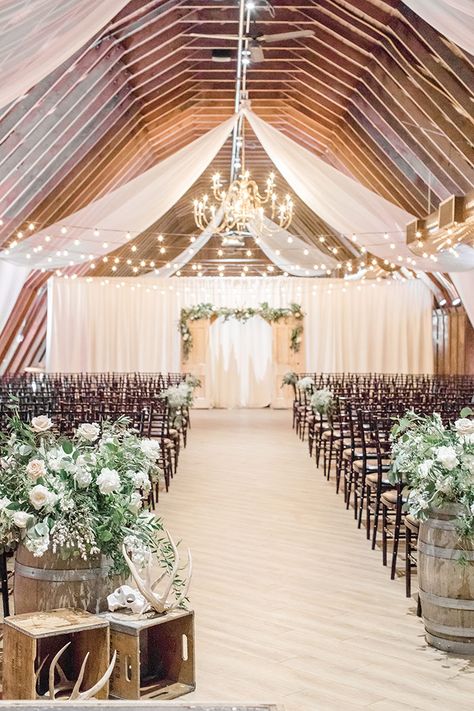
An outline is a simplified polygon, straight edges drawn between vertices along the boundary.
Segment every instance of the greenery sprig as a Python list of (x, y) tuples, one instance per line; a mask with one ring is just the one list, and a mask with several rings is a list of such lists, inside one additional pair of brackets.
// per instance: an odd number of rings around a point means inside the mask
[[(288, 308), (273, 308), (266, 302), (262, 302), (259, 306), (240, 308), (217, 307), (210, 303), (201, 303), (195, 306), (182, 309), (178, 326), (182, 341), (182, 350), (184, 359), (188, 358), (193, 346), (193, 341), (189, 322), (204, 319), (223, 317), (226, 321), (232, 318), (244, 323), (254, 316), (260, 316), (269, 323), (276, 323), (288, 317), (293, 317), (298, 320), (303, 320), (304, 314), (301, 305), (292, 302)], [(290, 340), (290, 349), (296, 353), (300, 351), (304, 326), (300, 323), (292, 329)]]

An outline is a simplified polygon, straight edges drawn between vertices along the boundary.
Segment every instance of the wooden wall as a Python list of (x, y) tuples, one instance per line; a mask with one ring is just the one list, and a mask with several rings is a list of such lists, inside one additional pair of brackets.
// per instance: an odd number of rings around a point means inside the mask
[(437, 308), (433, 313), (433, 332), (435, 372), (439, 374), (474, 374), (474, 330), (463, 307)]

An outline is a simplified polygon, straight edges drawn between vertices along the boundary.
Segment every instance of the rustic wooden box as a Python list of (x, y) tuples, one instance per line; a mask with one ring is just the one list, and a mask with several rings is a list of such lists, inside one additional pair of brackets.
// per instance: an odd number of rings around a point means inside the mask
[[(5, 618), (4, 629), (3, 699), (38, 699), (36, 672), (44, 659), (48, 657), (38, 680), (40, 694), (47, 692), (49, 664), (54, 656), (67, 642), (72, 642), (58, 661), (69, 679), (76, 680), (85, 655), (91, 652), (86, 666), (82, 688), (90, 688), (104, 675), (110, 662), (110, 635), (108, 622), (102, 618), (81, 610), (60, 609), (43, 612), (26, 613)], [(108, 699), (108, 683), (97, 695), (98, 699)]]
[(195, 690), (194, 637), (194, 612), (182, 610), (176, 610), (165, 615), (139, 619), (139, 615), (131, 615), (116, 613), (106, 613), (102, 616), (110, 623), (111, 651), (117, 650), (117, 658), (110, 684), (110, 694), (114, 697), (124, 699), (147, 699), (156, 698), (169, 700)]

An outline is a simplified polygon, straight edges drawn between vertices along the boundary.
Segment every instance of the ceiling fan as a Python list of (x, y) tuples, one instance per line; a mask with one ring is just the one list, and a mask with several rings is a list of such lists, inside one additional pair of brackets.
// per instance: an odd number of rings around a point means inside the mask
[[(313, 30), (297, 30), (287, 32), (271, 34), (248, 34), (243, 37), (249, 41), (249, 48), (251, 61), (255, 63), (263, 61), (264, 57), (262, 44), (269, 44), (287, 40), (311, 37), (315, 35)], [(187, 36), (194, 38), (229, 40), (238, 42), (240, 36), (236, 35), (226, 34), (187, 33)]]

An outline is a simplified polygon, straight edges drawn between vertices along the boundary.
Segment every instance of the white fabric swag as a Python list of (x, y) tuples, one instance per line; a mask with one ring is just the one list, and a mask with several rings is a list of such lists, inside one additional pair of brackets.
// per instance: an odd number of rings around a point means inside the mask
[(292, 302), (300, 303), (306, 313), (305, 322), (306, 363), (309, 370), (332, 372), (433, 372), (431, 324), (432, 300), (430, 292), (420, 280), (374, 284), (345, 283), (340, 280), (272, 277), (262, 278), (174, 277), (170, 279), (101, 279), (97, 278), (53, 279), (49, 280), (47, 368), (51, 371), (139, 371), (178, 370), (180, 365), (180, 340), (177, 324), (182, 307), (208, 301), (220, 307), (255, 306), (264, 301), (275, 307), (286, 307)]
[(0, 42), (0, 72), (2, 79), (0, 87), (0, 108), (21, 96), (70, 57), (97, 34), (130, 0), (5, 0), (1, 5)]
[(474, 55), (474, 0), (404, 0), (405, 4), (439, 32), (465, 50)]
[[(85, 262), (91, 253), (95, 258), (100, 258), (127, 242), (127, 229), (134, 236), (149, 228), (177, 202), (197, 180), (222, 147), (233, 129), (236, 120), (234, 116), (132, 180), (57, 223), (20, 242), (7, 256), (4, 251), (0, 256), (8, 261), (19, 264), (27, 264), (31, 267), (51, 269)], [(67, 228), (67, 233), (62, 235), (62, 228)]]
[(449, 274), (454, 284), (471, 323), (474, 328), (474, 270), (469, 272), (455, 273)]
[(29, 267), (17, 266), (10, 264), (0, 262), (0, 338), (4, 327), (12, 311), (21, 290), (27, 278), (29, 271)]
[[(246, 109), (244, 113), (262, 146), (279, 171), (295, 192), (309, 207), (337, 232), (349, 238), (355, 233), (358, 245), (363, 246), (370, 252), (383, 259), (423, 271), (461, 271), (474, 268), (474, 250), (466, 246), (457, 247), (459, 258), (448, 252), (437, 254), (437, 262), (414, 255), (406, 244), (405, 226), (414, 219), (410, 214), (376, 194), (358, 182), (333, 167)], [(411, 264), (414, 258), (416, 265)]]

